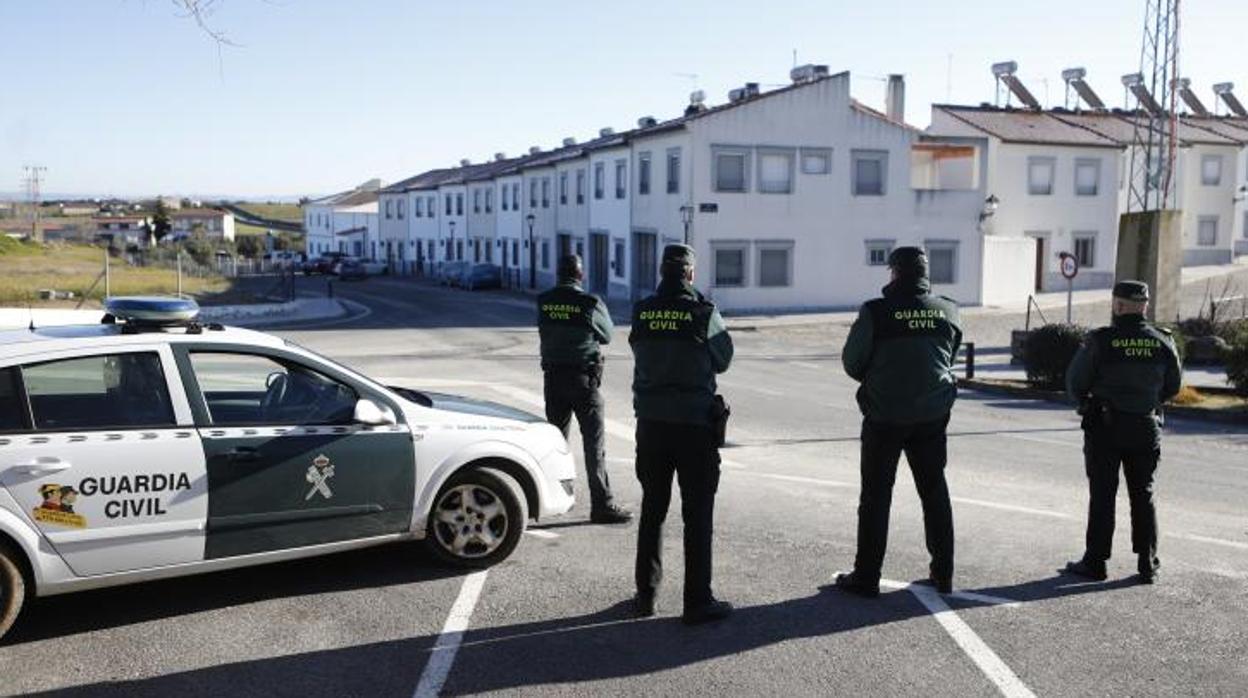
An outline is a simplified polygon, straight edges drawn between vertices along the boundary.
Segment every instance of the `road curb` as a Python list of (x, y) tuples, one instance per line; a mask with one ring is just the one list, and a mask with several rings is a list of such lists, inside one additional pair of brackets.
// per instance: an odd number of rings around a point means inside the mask
[[(962, 388), (1038, 400), (1058, 404), (1071, 405), (1065, 393), (1027, 386), (1021, 386), (989, 382), (976, 379), (958, 378), (958, 386)], [(1218, 412), (1194, 407), (1170, 405), (1164, 409), (1165, 416), (1202, 421), (1240, 425), (1248, 425), (1248, 411), (1230, 412)]]

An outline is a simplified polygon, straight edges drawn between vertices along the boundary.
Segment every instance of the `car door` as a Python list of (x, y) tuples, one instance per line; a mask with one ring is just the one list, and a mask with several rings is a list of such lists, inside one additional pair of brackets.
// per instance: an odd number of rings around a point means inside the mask
[(205, 557), (211, 559), (400, 533), (410, 530), (415, 488), (415, 461), (412, 435), (406, 424), (376, 426), (354, 423), (355, 405), (361, 397), (372, 399), (398, 415), (398, 410), (387, 397), (373, 394), (336, 370), (284, 352), (250, 347), (178, 346), (179, 362), (204, 448), (210, 493)]
[(203, 560), (207, 491), (204, 456), (168, 345), (149, 345), (107, 351), (61, 352), (0, 370), (0, 398), (19, 408), (8, 412), (6, 433), (0, 433), (0, 482), (20, 504), (32, 523), (78, 576), (89, 576)]

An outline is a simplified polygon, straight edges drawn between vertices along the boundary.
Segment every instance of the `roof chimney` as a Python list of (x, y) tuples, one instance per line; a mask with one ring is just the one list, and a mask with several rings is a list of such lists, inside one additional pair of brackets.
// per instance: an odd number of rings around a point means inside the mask
[(605, 127), (599, 130), (599, 137), (606, 137), (613, 136), (615, 132), (612, 127)]
[[(1085, 80), (1086, 74), (1086, 69), (1079, 67), (1063, 70), (1061, 75), (1067, 86), (1067, 95), (1066, 104), (1067, 108), (1078, 108), (1078, 99), (1082, 99), (1087, 106), (1098, 111), (1104, 111), (1106, 108), (1104, 103)], [(1072, 99), (1071, 92), (1072, 88), (1078, 97)]]
[(1198, 117), (1209, 117), (1210, 113), (1190, 87), (1191, 81), (1186, 78), (1181, 78), (1176, 81), (1179, 94), (1192, 113)]
[(459, 161), (459, 165), (462, 167), (467, 167), (471, 165), (471, 161), (470, 160), (465, 158)]
[(639, 118), (636, 125), (640, 128), (648, 128), (657, 125), (657, 120), (652, 116), (644, 116)]
[(1125, 74), (1121, 79), (1122, 83), (1130, 93), (1136, 95), (1139, 105), (1155, 117), (1165, 117), (1165, 109), (1154, 99), (1144, 82), (1142, 73)]
[(573, 137), (567, 137), (562, 140), (562, 147), (568, 147), (576, 145), (576, 139)]
[(506, 160), (506, 154), (503, 152), (497, 152), (493, 155), (495, 160), (500, 162)]
[(1248, 119), (1248, 111), (1232, 92), (1233, 88), (1233, 83), (1229, 82), (1214, 84), (1213, 89), (1216, 95), (1220, 97), (1234, 115)]
[(888, 78), (885, 105), (886, 114), (892, 120), (898, 122), (905, 122), (905, 91), (904, 74), (890, 74)]
[[(991, 70), (998, 83), (998, 104), (1000, 93), (999, 83), (1004, 82), (1011, 93), (1026, 107), (1037, 111), (1042, 109), (1041, 105), (1016, 76), (1018, 65), (1016, 61), (1008, 61), (992, 64)], [(1009, 105), (1009, 100), (1007, 95), (1007, 108)]]
[(536, 145), (530, 147), (529, 151), (528, 151), (530, 155), (536, 155), (541, 153), (542, 151), (541, 147)]
[(702, 90), (696, 90), (690, 93), (690, 103), (686, 108), (684, 112), (685, 117), (695, 114), (706, 111), (705, 100), (705, 92)]

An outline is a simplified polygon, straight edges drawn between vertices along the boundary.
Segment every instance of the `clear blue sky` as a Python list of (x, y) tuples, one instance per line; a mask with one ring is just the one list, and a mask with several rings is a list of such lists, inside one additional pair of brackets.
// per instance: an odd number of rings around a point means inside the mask
[[(931, 102), (977, 103), (993, 99), (992, 61), (1019, 60), (1021, 77), (1044, 102), (1060, 106), (1063, 96), (1060, 69), (1082, 64), (1105, 100), (1121, 105), (1120, 76), (1137, 68), (1144, 0), (901, 1), (779, 0), (740, 2), (712, 0), (612, 3), (527, 0), (454, 2), (343, 0), (219, 0), (210, 22), (240, 46), (218, 47), (167, 0), (2, 0), (0, 15), (0, 191), (18, 191), (24, 163), (44, 164), (48, 191), (97, 194), (215, 194), (294, 196), (339, 191), (375, 175), (391, 182), (425, 169), (556, 142), (564, 136), (588, 137), (604, 126), (627, 129), (640, 115), (673, 116), (683, 108), (695, 80), (676, 74), (693, 72), (713, 103), (724, 101), (727, 90), (748, 81), (784, 83), (794, 58), (852, 72), (854, 96), (882, 107), (885, 73), (906, 74), (908, 121), (925, 128)], [(1231, 79), (1248, 102), (1248, 3), (1243, 0), (1189, 0), (1184, 3), (1182, 69), (1209, 104), (1211, 83)]]

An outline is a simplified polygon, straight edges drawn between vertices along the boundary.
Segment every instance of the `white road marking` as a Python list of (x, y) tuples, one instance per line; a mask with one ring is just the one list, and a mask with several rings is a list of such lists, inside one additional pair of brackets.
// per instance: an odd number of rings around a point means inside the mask
[(1073, 520), (1079, 517), (1062, 512), (989, 501), (955, 496), (951, 496), (951, 501), (980, 507), (1000, 510), (1068, 520)]
[[(956, 590), (946, 596), (990, 606), (998, 606), (1008, 608), (1019, 608), (1023, 603), (1012, 599), (968, 591)], [(888, 579), (882, 579), (878, 582), (881, 587), (899, 590), (910, 590), (912, 584)]]
[(1049, 445), (1055, 445), (1067, 447), (1073, 447), (1082, 449), (1083, 444), (1074, 442), (1023, 434), (1011, 433), (1006, 432), (998, 435), (1013, 439)]
[(921, 585), (906, 585), (906, 589), (920, 601), (940, 624), (946, 632), (972, 661), (998, 689), (1006, 698), (1035, 698), (1035, 695), (1003, 661), (948, 605), (938, 592), (932, 587)]
[(806, 484), (822, 485), (832, 487), (846, 488), (857, 487), (855, 484), (832, 480), (799, 476), (794, 476), (771, 473), (763, 473), (751, 471), (744, 471), (743, 473), (751, 476), (774, 480)]
[(1248, 543), (1228, 540), (1198, 535), (1192, 534), (1171, 534), (1167, 533), (1166, 536), (1176, 538), (1192, 541), (1235, 548), (1241, 550), (1248, 550)]
[(480, 570), (465, 577), (458, 596), (452, 607), (434, 647), (414, 693), (414, 698), (433, 698), (439, 695), (447, 679), (485, 581), (488, 570)]
[(802, 361), (794, 361), (790, 364), (794, 366), (815, 370), (823, 370), (819, 365), (813, 363)]
[(561, 536), (557, 533), (547, 530), (530, 528), (525, 530), (527, 534), (538, 538), (549, 539), (556, 539)]

